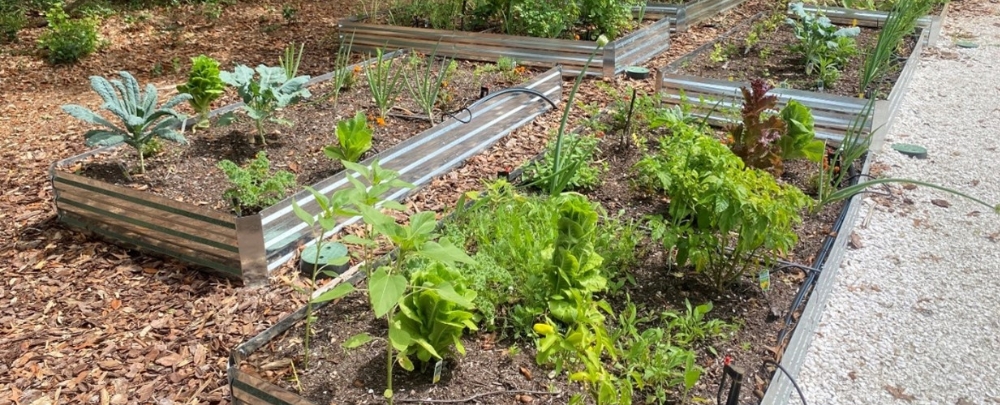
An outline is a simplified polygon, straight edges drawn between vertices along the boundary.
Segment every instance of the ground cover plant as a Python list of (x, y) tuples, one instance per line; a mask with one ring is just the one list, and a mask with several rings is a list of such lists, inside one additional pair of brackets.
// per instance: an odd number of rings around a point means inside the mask
[[(480, 64), (433, 57), (399, 58), (387, 55), (370, 65), (346, 65), (342, 54), (337, 80), (325, 81), (306, 88), (307, 76), (296, 76), (294, 64), (287, 61), (299, 59), (293, 52), (282, 56), (283, 66), (260, 65), (253, 69), (239, 64), (233, 71), (216, 72), (209, 58), (195, 58), (191, 75), (181, 89), (198, 95), (192, 98), (187, 92), (165, 105), (169, 109), (190, 98), (200, 117), (216, 96), (221, 82), (230, 85), (223, 88), (246, 102), (239, 110), (211, 118), (207, 124), (199, 119), (199, 131), (180, 134), (179, 129), (180, 115), (163, 121), (167, 112), (151, 114), (144, 130), (121, 139), (139, 149), (155, 136), (176, 136), (176, 141), (187, 140), (187, 145), (163, 145), (157, 155), (148, 159), (144, 153), (139, 160), (139, 176), (132, 176), (130, 158), (120, 150), (98, 155), (70, 169), (114, 184), (150, 189), (162, 195), (244, 215), (252, 214), (268, 206), (259, 201), (274, 203), (274, 199), (238, 198), (242, 202), (231, 206), (230, 180), (216, 165), (225, 159), (242, 168), (260, 152), (266, 152), (272, 169), (291, 173), (298, 184), (312, 184), (343, 169), (340, 160), (356, 161), (388, 148), (426, 129), (451, 112), (478, 99), (482, 87), (502, 88), (527, 79), (532, 73), (524, 68), (510, 74), (481, 71)], [(371, 90), (389, 71), (395, 72), (397, 89), (372, 102)], [(88, 138), (88, 144), (101, 146), (123, 141), (108, 134), (93, 132)], [(407, 80), (418, 81), (417, 77), (423, 77), (423, 92), (415, 91), (416, 98), (401, 89)], [(67, 106), (74, 114), (80, 108)], [(132, 134), (132, 126), (121, 130)], [(282, 125), (264, 125), (273, 121)], [(99, 123), (88, 115), (89, 122)]]

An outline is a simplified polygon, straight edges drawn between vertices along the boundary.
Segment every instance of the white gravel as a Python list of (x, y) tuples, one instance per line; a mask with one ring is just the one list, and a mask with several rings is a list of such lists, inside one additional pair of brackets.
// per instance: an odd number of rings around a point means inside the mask
[[(867, 197), (854, 230), (863, 245), (847, 252), (798, 380), (810, 404), (1000, 404), (1000, 218), (981, 205), (923, 187), (909, 191), (895, 184), (891, 196)], [(898, 118), (877, 161), (886, 169), (882, 176), (918, 179), (958, 189), (993, 203), (1000, 202), (1000, 43), (1000, 4), (981, 2), (991, 9), (979, 17), (950, 15), (938, 48), (925, 54), (914, 77)], [(888, 147), (899, 141), (928, 147), (928, 160), (909, 159)], [(963, 33), (975, 35), (980, 48), (959, 50), (951, 42)], [(946, 209), (931, 202), (938, 198), (951, 204)], [(801, 403), (794, 392), (788, 404)]]

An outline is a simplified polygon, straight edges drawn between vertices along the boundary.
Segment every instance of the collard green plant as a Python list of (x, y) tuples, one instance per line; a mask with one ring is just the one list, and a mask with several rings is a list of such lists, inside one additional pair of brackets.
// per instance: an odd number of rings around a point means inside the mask
[(757, 256), (770, 257), (772, 253), (785, 253), (798, 241), (791, 227), (801, 221), (799, 211), (809, 206), (811, 201), (799, 190), (789, 185), (781, 185), (769, 174), (758, 169), (746, 168), (741, 159), (717, 140), (688, 125), (678, 125), (673, 128), (673, 136), (661, 138), (660, 149), (648, 155), (635, 165), (637, 185), (669, 197), (671, 202), (665, 216), (659, 215), (649, 218), (652, 236), (675, 254), (676, 263), (681, 266), (690, 265), (719, 290), (745, 275), (752, 274), (762, 265)]
[(187, 82), (177, 87), (178, 91), (191, 95), (190, 104), (199, 116), (199, 121), (196, 127), (205, 128), (209, 127), (209, 114), (212, 102), (219, 98), (225, 90), (225, 85), (220, 78), (219, 63), (213, 58), (202, 55), (192, 58), (192, 67)]
[(273, 205), (285, 198), (287, 190), (295, 186), (295, 176), (291, 172), (281, 170), (271, 174), (270, 163), (264, 151), (257, 153), (256, 157), (244, 168), (229, 160), (221, 160), (217, 166), (222, 170), (234, 186), (224, 192), (223, 198), (232, 205), (233, 210), (240, 216), (255, 212)]
[(110, 112), (121, 121), (122, 126), (117, 126), (96, 113), (82, 106), (69, 104), (62, 106), (63, 111), (87, 123), (100, 125), (105, 128), (90, 130), (84, 135), (87, 146), (111, 146), (124, 143), (134, 148), (139, 155), (141, 173), (145, 172), (143, 148), (155, 137), (184, 144), (187, 142), (183, 135), (175, 129), (183, 123), (183, 116), (172, 108), (192, 97), (188, 94), (178, 94), (158, 108), (158, 94), (155, 86), (148, 83), (143, 93), (136, 79), (129, 72), (123, 71), (118, 73), (123, 80), (108, 80), (99, 76), (90, 76), (91, 87), (104, 101), (101, 108)]
[(281, 67), (271, 67), (264, 65), (257, 66), (256, 71), (244, 65), (238, 65), (233, 72), (224, 71), (220, 73), (221, 80), (236, 89), (244, 104), (242, 109), (254, 120), (257, 130), (257, 135), (254, 139), (254, 144), (266, 144), (265, 133), (263, 124), (265, 120), (281, 122), (273, 117), (277, 109), (286, 107), (297, 102), (301, 99), (310, 97), (310, 91), (304, 87), (311, 77), (299, 76), (289, 80), (286, 76), (285, 69)]
[(816, 140), (813, 118), (809, 109), (796, 101), (790, 100), (777, 116), (769, 112), (775, 109), (778, 100), (777, 96), (767, 94), (772, 88), (762, 79), (756, 79), (751, 82), (751, 86), (741, 88), (744, 97), (741, 113), (742, 121), (726, 127), (732, 151), (743, 160), (746, 165), (755, 168), (769, 170), (779, 176), (783, 170), (783, 161), (804, 158), (817, 163), (821, 160), (826, 150), (822, 141)]
[(367, 119), (363, 112), (359, 111), (353, 118), (341, 120), (337, 123), (336, 134), (338, 141), (337, 145), (332, 145), (324, 147), (324, 153), (332, 159), (356, 162), (372, 147), (372, 136), (373, 132), (367, 123)]
[(401, 91), (400, 80), (402, 69), (398, 67), (394, 68), (394, 58), (387, 58), (382, 49), (378, 49), (375, 56), (376, 61), (374, 66), (366, 66), (366, 75), (368, 84), (377, 108), (379, 111), (379, 118), (384, 119), (395, 104), (397, 97)]
[[(857, 53), (856, 43), (854, 38), (860, 34), (860, 27), (837, 28), (826, 16), (812, 14), (805, 11), (802, 2), (791, 4), (790, 9), (796, 18), (790, 18), (786, 20), (787, 24), (791, 25), (798, 42), (789, 46), (791, 50), (802, 55), (805, 65), (805, 71), (807, 75), (818, 73), (822, 76), (832, 77), (831, 70), (839, 70), (848, 62), (849, 58)], [(833, 83), (824, 82), (824, 87), (831, 87)], [(821, 66), (824, 71), (820, 71)]]
[(47, 28), (38, 39), (39, 46), (45, 51), (45, 55), (48, 62), (54, 64), (73, 63), (97, 50), (100, 43), (98, 32), (98, 22), (95, 18), (70, 19), (64, 10), (62, 2), (57, 2), (52, 4), (51, 8), (46, 12)]

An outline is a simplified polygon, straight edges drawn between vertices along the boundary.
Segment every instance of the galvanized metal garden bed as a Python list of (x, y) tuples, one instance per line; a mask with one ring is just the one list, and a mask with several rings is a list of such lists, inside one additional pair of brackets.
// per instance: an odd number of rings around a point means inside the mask
[[(348, 41), (352, 41), (354, 51), (373, 52), (377, 49), (410, 49), (428, 53), (435, 51), (439, 55), (477, 61), (494, 62), (501, 57), (510, 57), (528, 66), (545, 66), (562, 65), (566, 75), (577, 75), (597, 45), (595, 41), (553, 39), (485, 33), (480, 33), (394, 26), (369, 23), (355, 19), (344, 19), (339, 22), (339, 31)], [(586, 74), (609, 77), (621, 72), (628, 66), (641, 64), (669, 48), (670, 19), (662, 18), (658, 22), (624, 37), (611, 41), (596, 55)]]
[[(252, 284), (266, 283), (269, 272), (291, 259), (300, 245), (313, 243), (319, 235), (300, 221), (292, 211), (291, 203), (294, 199), (308, 212), (316, 214), (319, 209), (311, 194), (303, 190), (255, 215), (242, 217), (87, 178), (64, 170), (77, 162), (113, 148), (101, 148), (54, 163), (50, 170), (59, 220), (72, 228), (91, 231), (116, 243), (176, 258), (187, 263), (203, 267), (218, 275)], [(466, 159), (485, 149), (513, 130), (526, 124), (552, 107), (538, 96), (522, 93), (503, 94), (471, 108), (472, 117), (469, 123), (449, 119), (364, 162), (368, 164), (378, 158), (382, 167), (400, 172), (402, 179), (418, 186), (462, 163)], [(560, 99), (562, 91), (562, 76), (560, 68), (556, 67), (534, 78), (522, 87), (537, 91), (554, 102)], [(326, 195), (349, 185), (344, 171), (310, 186)], [(399, 200), (408, 193), (404, 190), (392, 190), (383, 198)], [(329, 80), (328, 74), (313, 81)], [(220, 110), (232, 110), (238, 106), (229, 106)]]
[[(711, 79), (675, 73), (681, 65), (725, 38), (721, 37), (700, 47), (684, 57), (657, 71), (656, 90), (661, 96), (662, 102), (673, 105), (690, 104), (693, 113), (701, 117), (709, 116), (710, 124), (721, 126), (732, 121), (719, 111), (739, 109), (742, 102), (741, 88), (750, 83)], [(839, 143), (852, 123), (865, 109), (868, 99), (833, 95), (819, 92), (777, 88), (769, 93), (779, 97), (778, 108), (782, 108), (789, 100), (795, 100), (810, 108), (814, 117), (817, 138)], [(925, 30), (918, 28), (918, 39), (910, 55), (906, 58), (902, 69), (887, 99), (876, 101), (873, 109), (868, 112), (864, 126), (865, 131), (874, 136), (872, 147), (878, 149), (886, 133), (894, 121), (928, 35)], [(699, 103), (700, 98), (706, 102)]]
[[(742, 4), (746, 0), (694, 0), (679, 4), (675, 4), (651, 1), (646, 4), (644, 11), (644, 18), (657, 19), (667, 17), (672, 23), (672, 30), (682, 32), (711, 18)], [(633, 11), (640, 11), (639, 7)]]
[[(804, 5), (803, 9), (807, 12), (812, 13), (821, 12), (830, 19), (833, 23), (843, 25), (855, 25), (863, 27), (878, 28), (883, 26), (888, 17), (888, 12), (881, 11), (859, 10), (837, 7), (831, 7), (811, 5)], [(944, 21), (946, 20), (950, 3), (945, 3), (939, 13), (920, 18), (917, 22), (917, 26), (924, 29), (927, 34), (926, 44), (934, 47), (939, 38)]]

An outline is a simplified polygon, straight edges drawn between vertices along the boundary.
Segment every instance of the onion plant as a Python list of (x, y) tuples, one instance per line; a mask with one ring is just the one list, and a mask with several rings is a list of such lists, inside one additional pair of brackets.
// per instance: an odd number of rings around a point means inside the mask
[[(934, 0), (899, 0), (889, 13), (885, 23), (880, 32), (876, 45), (865, 60), (860, 80), (860, 88), (863, 96), (873, 81), (885, 74), (889, 67), (889, 63), (899, 47), (904, 37), (910, 34), (915, 30), (917, 20), (928, 13), (934, 4)], [(872, 93), (869, 97), (876, 97)]]

